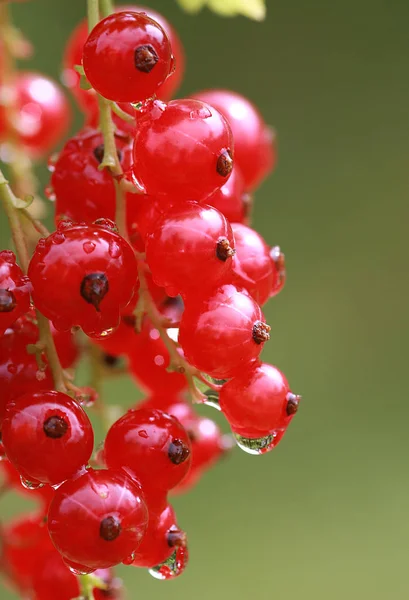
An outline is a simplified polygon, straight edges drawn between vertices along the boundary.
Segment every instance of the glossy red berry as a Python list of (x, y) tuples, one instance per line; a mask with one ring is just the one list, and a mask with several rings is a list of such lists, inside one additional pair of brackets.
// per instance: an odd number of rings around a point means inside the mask
[(164, 30), (159, 24), (144, 13), (139, 13), (128, 11), (112, 13), (96, 25), (89, 35), (84, 45), (83, 52), (83, 65), (86, 76), (94, 89), (104, 97), (117, 102), (137, 102), (153, 96), (159, 87), (167, 78), (174, 68), (174, 61), (169, 40)]
[(235, 143), (235, 158), (236, 164), (240, 169), (244, 178), (246, 188), (251, 190), (257, 187), (273, 168), (276, 161), (276, 154), (274, 133), (268, 128), (258, 110), (250, 101), (238, 93), (226, 90), (210, 90), (197, 93), (193, 96), (213, 106), (225, 116), (231, 128)]
[(146, 102), (137, 116), (137, 127), (134, 145), (133, 175), (149, 195), (166, 195), (179, 202), (186, 199), (201, 201), (226, 183), (233, 169), (233, 140), (231, 131), (225, 119), (217, 110), (198, 100), (186, 99), (170, 101), (167, 105), (160, 101)]
[(143, 540), (136, 553), (132, 566), (138, 567), (151, 568), (164, 562), (173, 554), (176, 548), (181, 545), (186, 545), (186, 534), (177, 527), (175, 512), (169, 503), (164, 510), (157, 516), (152, 519), (150, 518), (147, 530)]
[(135, 552), (142, 540), (147, 527), (148, 517), (147, 509), (138, 484), (121, 472), (109, 469), (96, 471), (91, 470), (77, 478), (66, 482), (57, 490), (49, 509), (48, 520), (49, 533), (53, 543), (66, 562), (75, 563), (80, 571), (82, 567), (86, 571), (113, 566), (127, 559)]
[(112, 468), (124, 468), (141, 482), (142, 486), (151, 487), (161, 490), (169, 490), (178, 484), (189, 470), (191, 446), (187, 433), (178, 420), (159, 410), (135, 409), (129, 411), (110, 428), (105, 441), (105, 456), (106, 464)]
[(92, 453), (94, 440), (92, 426), (85, 412), (78, 403), (65, 394), (55, 391), (46, 391), (26, 394), (8, 402), (3, 423), (2, 438), (7, 456), (24, 480), (56, 485), (75, 475), (88, 461)]
[(131, 300), (137, 286), (137, 265), (133, 250), (123, 238), (104, 226), (74, 226), (62, 227), (47, 238), (40, 240), (29, 265), (29, 274), (33, 287), (33, 298), (36, 305), (46, 317), (52, 320), (56, 329), (66, 330), (75, 325), (81, 326), (85, 333), (91, 336), (98, 336), (109, 330), (118, 326), (121, 312)]
[[(67, 131), (71, 118), (71, 113), (69, 105), (59, 86), (52, 80), (40, 74), (28, 72), (18, 74), (14, 86), (7, 90), (3, 90), (4, 94), (14, 97), (14, 104), (17, 110), (12, 126), (21, 143), (31, 156), (37, 157), (49, 152)], [(0, 138), (6, 137), (9, 130), (6, 126), (4, 108), (0, 108)]]
[(240, 372), (247, 365), (256, 359), (259, 355), (265, 342), (269, 340), (270, 327), (265, 323), (264, 317), (259, 307), (246, 291), (237, 289), (234, 285), (228, 284), (215, 289), (211, 294), (201, 298), (191, 297), (187, 298), (179, 330), (179, 342), (188, 361), (198, 369), (218, 379), (229, 378)]
[(252, 297), (261, 305), (262, 305), (275, 293), (280, 277), (276, 262), (271, 258), (271, 250), (267, 245), (263, 238), (254, 230), (242, 224), (234, 223), (232, 227), (234, 235), (236, 247), (236, 254), (233, 259), (233, 264), (234, 282), (237, 286), (242, 287), (247, 290)]
[[(51, 199), (55, 199), (55, 219), (57, 223), (63, 218), (68, 218), (78, 222), (91, 223), (100, 218), (115, 219), (115, 185), (111, 174), (105, 169), (99, 169), (104, 153), (103, 137), (101, 133), (91, 128), (86, 128), (67, 141), (56, 162), (50, 166), (52, 171), (51, 182)], [(115, 136), (118, 157), (124, 171), (131, 166), (131, 149), (126, 138)]]
[(198, 288), (209, 287), (227, 278), (231, 271), (231, 258), (234, 254), (234, 239), (230, 225), (219, 211), (207, 205), (200, 205), (194, 202), (188, 202), (169, 210), (165, 216), (157, 222), (156, 226), (148, 235), (146, 241), (146, 258), (154, 280), (158, 285), (164, 287), (170, 296), (176, 296)]
[(220, 211), (224, 215), (226, 219), (232, 223), (240, 223), (244, 221), (246, 217), (248, 208), (247, 204), (249, 199), (248, 194), (245, 193), (244, 180), (238, 167), (234, 167), (231, 175), (227, 182), (222, 187), (206, 198), (206, 203)]
[(58, 600), (71, 600), (80, 596), (80, 589), (79, 580), (69, 569), (65, 564), (60, 554), (54, 549), (48, 552), (37, 565), (33, 578), (32, 588), (35, 600), (54, 600), (58, 597)]
[(16, 258), (13, 252), (8, 250), (0, 251), (0, 335), (20, 317), (24, 313), (28, 311), (30, 304), (30, 298), (31, 284), (29, 279), (24, 275), (20, 268), (16, 263)]
[(272, 433), (277, 430), (285, 429), (289, 424), (298, 407), (299, 397), (291, 393), (287, 380), (281, 372), (275, 367), (266, 363), (262, 363), (251, 366), (232, 379), (223, 386), (220, 393), (220, 407), (234, 432), (245, 438), (261, 438)]

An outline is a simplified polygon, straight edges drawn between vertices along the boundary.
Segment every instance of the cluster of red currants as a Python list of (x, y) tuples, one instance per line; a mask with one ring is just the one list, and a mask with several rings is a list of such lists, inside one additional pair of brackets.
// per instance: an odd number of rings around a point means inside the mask
[[(0, 252), (0, 414), (4, 475), (10, 488), (30, 490), (41, 502), (41, 515), (26, 517), (5, 529), (2, 568), (21, 591), (36, 600), (70, 599), (80, 594), (78, 574), (91, 574), (95, 599), (116, 598), (118, 583), (110, 569), (119, 563), (148, 568), (153, 576), (165, 580), (183, 572), (188, 557), (186, 535), (179, 527), (167, 495), (189, 490), (232, 444), (213, 421), (196, 414), (187, 399), (216, 405), (225, 415), (237, 444), (248, 453), (263, 454), (278, 445), (298, 407), (299, 397), (291, 392), (285, 376), (274, 366), (260, 362), (260, 354), (271, 333), (260, 307), (281, 290), (285, 281), (284, 256), (278, 246), (271, 247), (248, 225), (253, 193), (275, 164), (274, 136), (252, 103), (238, 94), (222, 90), (203, 91), (187, 99), (170, 100), (183, 74), (183, 49), (175, 31), (163, 17), (150, 10), (124, 6), (88, 30), (86, 21), (79, 25), (68, 42), (64, 60), (64, 78), (85, 114), (86, 124), (50, 162), (51, 180), (47, 193), (55, 203), (56, 231), (38, 240), (25, 274), (11, 251)], [(85, 409), (97, 395), (66, 384), (66, 373), (77, 361), (84, 338), (77, 331), (85, 333), (104, 369), (114, 371), (119, 360), (148, 396), (109, 427), (103, 446), (92, 459), (95, 435)], [(15, 83), (15, 128), (22, 146), (35, 157), (49, 151), (68, 122), (67, 106), (56, 86), (38, 75), (24, 74)], [(51, 322), (52, 344), (43, 348), (39, 342), (40, 315)], [(5, 137), (10, 127), (6, 109), (0, 115), (0, 137)], [(102, 103), (107, 106), (112, 136), (108, 138)], [(35, 94), (38, 87), (55, 95)]]

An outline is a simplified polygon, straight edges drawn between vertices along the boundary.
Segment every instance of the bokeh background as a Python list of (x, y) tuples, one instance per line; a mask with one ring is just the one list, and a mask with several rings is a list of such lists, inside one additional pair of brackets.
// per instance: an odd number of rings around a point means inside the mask
[[(189, 532), (191, 559), (187, 572), (178, 580), (162, 584), (143, 571), (123, 568), (129, 599), (170, 600), (243, 598), (324, 600), (404, 598), (408, 594), (407, 565), (409, 558), (409, 460), (408, 347), (409, 91), (409, 3), (405, 0), (268, 0), (268, 19), (260, 25), (241, 18), (226, 20), (205, 11), (195, 17), (184, 14), (173, 0), (146, 0), (146, 4), (162, 12), (177, 27), (187, 50), (188, 70), (180, 96), (208, 87), (234, 88), (253, 99), (279, 135), (279, 166), (257, 194), (254, 224), (270, 243), (281, 245), (287, 257), (289, 277), (286, 289), (265, 309), (274, 334), (263, 356), (285, 371), (295, 392), (303, 394), (303, 405), (282, 444), (269, 455), (258, 458), (237, 451), (212, 471), (191, 494), (174, 500), (181, 524)], [(57, 77), (65, 38), (85, 12), (85, 1), (37, 0), (14, 6), (15, 19), (34, 44), (37, 52), (30, 65)], [(128, 381), (108, 385), (107, 394), (130, 405), (137, 397)], [(22, 509), (24, 503), (5, 497), (0, 504), (3, 519)], [(2, 215), (2, 247), (9, 240)], [(1, 588), (1, 600), (9, 600), (15, 596)], [(40, 169), (44, 184), (48, 173)]]

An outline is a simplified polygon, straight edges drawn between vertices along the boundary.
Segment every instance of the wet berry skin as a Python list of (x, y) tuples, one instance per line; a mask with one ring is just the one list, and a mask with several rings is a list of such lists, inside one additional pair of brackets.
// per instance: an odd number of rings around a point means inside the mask
[(245, 192), (244, 181), (240, 171), (238, 167), (234, 167), (231, 175), (227, 182), (222, 187), (206, 198), (206, 203), (220, 211), (230, 223), (241, 223), (245, 220), (247, 208), (246, 201), (248, 196)]
[(224, 115), (231, 128), (235, 142), (235, 160), (242, 173), (245, 183), (246, 189), (251, 190), (257, 187), (274, 167), (276, 160), (276, 155), (274, 135), (268, 128), (258, 110), (248, 99), (235, 92), (215, 89), (200, 92), (192, 96), (214, 107)]
[(231, 271), (231, 259), (234, 254), (234, 239), (230, 225), (219, 211), (207, 205), (200, 205), (194, 202), (186, 202), (169, 210), (163, 218), (158, 221), (146, 238), (146, 258), (156, 284), (166, 288), (168, 295), (175, 296), (196, 288), (210, 287), (228, 277)]
[(112, 13), (96, 25), (89, 35), (83, 49), (83, 65), (85, 73), (93, 88), (104, 97), (117, 102), (137, 102), (153, 96), (161, 84), (167, 79), (173, 68), (173, 57), (170, 42), (163, 28), (155, 21), (145, 14), (128, 11)]
[(35, 393), (29, 393), (8, 402), (3, 423), (2, 436), (4, 447), (8, 458), (19, 472), (24, 480), (56, 485), (75, 475), (88, 461), (92, 453), (94, 440), (92, 426), (85, 412), (78, 403), (65, 394), (55, 391), (43, 391)]
[(132, 566), (139, 567), (150, 568), (160, 564), (169, 558), (174, 551), (175, 547), (172, 543), (172, 531), (177, 532), (183, 535), (178, 529), (176, 523), (176, 517), (172, 506), (168, 504), (164, 510), (160, 514), (149, 520), (148, 528), (143, 540), (136, 553)]
[(220, 394), (220, 406), (233, 431), (246, 438), (261, 438), (277, 430), (286, 429), (296, 411), (299, 398), (292, 396), (287, 381), (283, 374), (274, 366), (264, 363), (260, 363), (243, 370), (240, 374), (229, 381), (222, 387)]
[(202, 102), (190, 99), (173, 100), (167, 104), (160, 101), (146, 102), (137, 116), (137, 126), (134, 144), (134, 154), (133, 173), (136, 180), (144, 187), (148, 195), (166, 195), (177, 201), (188, 200), (202, 201), (226, 183), (233, 169), (233, 138), (226, 120), (217, 110)]
[[(38, 157), (52, 150), (53, 147), (67, 131), (71, 118), (71, 113), (69, 104), (59, 86), (52, 80), (39, 73), (26, 72), (19, 74), (16, 80), (14, 92), (16, 97), (16, 119), (14, 125), (15, 131), (21, 143), (32, 157)], [(0, 108), (0, 138), (7, 136), (7, 129), (4, 122), (3, 109)]]
[(142, 541), (148, 522), (148, 512), (139, 485), (120, 471), (108, 469), (99, 471), (91, 470), (77, 478), (67, 481), (57, 490), (49, 508), (48, 521), (48, 529), (52, 541), (67, 563), (76, 563), (78, 568), (83, 567), (89, 571), (113, 566), (129, 558)]
[(20, 317), (24, 313), (28, 311), (30, 304), (30, 298), (31, 284), (29, 278), (24, 275), (20, 268), (16, 263), (16, 258), (13, 252), (8, 250), (0, 251), (0, 335)]
[(234, 285), (228, 284), (215, 289), (203, 297), (198, 299), (194, 296), (186, 297), (185, 310), (181, 320), (179, 334), (179, 342), (188, 361), (198, 369), (216, 378), (222, 379), (232, 377), (257, 358), (261, 352), (264, 342), (268, 341), (270, 328), (265, 324), (265, 320), (260, 308), (245, 290), (237, 289)]
[(84, 226), (66, 225), (62, 222), (58, 231), (39, 241), (29, 266), (29, 274), (33, 287), (33, 298), (38, 309), (53, 322), (56, 329), (67, 330), (76, 325), (80, 326), (86, 334), (96, 337), (119, 325), (121, 312), (131, 300), (137, 287), (137, 264), (133, 250), (125, 240), (108, 228), (95, 225)]
[(190, 461), (191, 445), (186, 431), (177, 419), (159, 410), (137, 409), (129, 411), (110, 428), (105, 441), (105, 459), (108, 467), (117, 468), (123, 468), (141, 482), (142, 486), (147, 486), (162, 490), (169, 490), (178, 484), (190, 469)]

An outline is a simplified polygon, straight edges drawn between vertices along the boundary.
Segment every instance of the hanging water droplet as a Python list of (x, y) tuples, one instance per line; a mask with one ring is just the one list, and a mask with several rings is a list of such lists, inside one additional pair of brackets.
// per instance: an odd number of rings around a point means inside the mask
[(188, 560), (188, 551), (187, 547), (182, 545), (176, 549), (174, 553), (165, 561), (159, 565), (149, 569), (149, 574), (153, 577), (159, 580), (168, 580), (177, 577), (182, 574), (186, 567)]
[(206, 405), (214, 408), (220, 411), (219, 393), (217, 391), (210, 389), (208, 389), (204, 391), (204, 395), (205, 395), (207, 399), (203, 401)]
[(210, 108), (206, 106), (202, 106), (196, 110), (191, 111), (189, 115), (190, 119), (206, 119), (211, 117), (212, 115)]
[(120, 245), (115, 241), (111, 240), (109, 244), (109, 250), (108, 250), (111, 257), (115, 259), (120, 257), (122, 254), (122, 249)]
[(71, 572), (72, 573), (77, 576), (83, 576), (88, 575), (94, 571), (93, 569), (89, 570), (81, 570), (77, 568), (67, 565), (68, 568)]
[(26, 489), (29, 490), (37, 490), (45, 486), (44, 485), (44, 484), (40, 482), (36, 481), (37, 482), (32, 482), (28, 480), (24, 479), (23, 475), (20, 478), (22, 486)]
[(135, 553), (132, 553), (132, 554), (123, 560), (122, 563), (127, 566), (131, 565), (134, 562), (135, 558)]
[(240, 449), (249, 454), (254, 455), (259, 455), (264, 454), (270, 451), (275, 447), (276, 443), (276, 431), (267, 436), (260, 438), (256, 438), (252, 439), (243, 437), (238, 434), (233, 433), (237, 444)]
[(95, 242), (87, 241), (83, 243), (83, 249), (86, 254), (90, 254), (95, 250), (96, 246)]
[(60, 231), (56, 231), (51, 237), (51, 240), (53, 244), (59, 245), (63, 243), (65, 240), (66, 239), (64, 234)]

